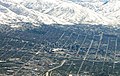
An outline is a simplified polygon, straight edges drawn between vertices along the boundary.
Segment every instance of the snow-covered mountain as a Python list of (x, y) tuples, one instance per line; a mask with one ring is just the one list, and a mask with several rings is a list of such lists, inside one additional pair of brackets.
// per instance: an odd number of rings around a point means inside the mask
[[(115, 18), (111, 20), (112, 19), (103, 14), (105, 12), (103, 11), (96, 12), (96, 11), (92, 9), (77, 3), (67, 0), (0, 0), (0, 24), (13, 24), (19, 22), (29, 22), (35, 24), (39, 24), (43, 23), (48, 24), (82, 24), (100, 24), (111, 25), (115, 25), (119, 23)], [(103, 9), (102, 6), (101, 9)], [(93, 0), (95, 1), (97, 0)], [(103, 13), (100, 13), (101, 12)], [(112, 14), (111, 15), (112, 17)]]
[(119, 3), (120, 5), (120, 0), (95, 0), (97, 1), (93, 0), (78, 0), (74, 3), (76, 3), (83, 6), (84, 7), (88, 8), (94, 11), (99, 14), (103, 15), (105, 17), (114, 21), (114, 23), (119, 24), (120, 24), (120, 7)]
[(19, 3), (14, 2), (14, 0), (13, 1), (11, 0), (12, 1), (6, 0), (1, 0), (0, 3), (0, 16), (1, 14), (0, 18), (0, 22), (1, 24), (8, 23), (22, 22), (26, 22), (37, 23), (38, 24), (39, 23), (54, 24), (70, 24), (70, 23), (63, 20), (61, 20), (57, 18), (43, 13), (36, 11), (32, 9), (27, 8), (23, 5)]
[(70, 2), (68, 3), (69, 2), (64, 2), (55, 7), (51, 9), (44, 12), (44, 13), (57, 17), (61, 19), (64, 19), (69, 22), (77, 24), (81, 23), (86, 24), (107, 24), (105, 25), (110, 24), (114, 22), (109, 19), (91, 10), (85, 7), (83, 7), (80, 5)]
[(112, 0), (106, 4), (102, 5), (99, 9), (98, 13), (100, 13), (107, 17), (108, 18), (112, 19), (116, 19), (119, 20), (119, 24), (120, 22), (120, 0)]

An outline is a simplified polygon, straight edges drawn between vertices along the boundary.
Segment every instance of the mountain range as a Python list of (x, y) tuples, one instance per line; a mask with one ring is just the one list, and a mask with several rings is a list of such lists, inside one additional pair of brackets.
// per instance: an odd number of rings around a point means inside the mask
[(20, 26), (22, 22), (29, 22), (36, 26), (38, 26), (43, 23), (46, 24), (60, 24), (64, 25), (83, 24), (93, 24), (100, 25), (98, 24), (109, 25), (119, 25), (120, 23), (120, 4), (119, 6), (120, 2), (119, 0), (110, 1), (106, 3), (103, 2), (99, 0), (79, 0), (73, 1), (75, 0), (0, 0), (0, 24), (4, 24), (17, 26), (18, 27)]

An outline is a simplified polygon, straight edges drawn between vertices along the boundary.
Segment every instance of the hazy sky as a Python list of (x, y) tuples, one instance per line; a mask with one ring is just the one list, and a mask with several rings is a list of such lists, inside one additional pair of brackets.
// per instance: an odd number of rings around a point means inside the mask
[(110, 0), (101, 0), (105, 2), (106, 2)]

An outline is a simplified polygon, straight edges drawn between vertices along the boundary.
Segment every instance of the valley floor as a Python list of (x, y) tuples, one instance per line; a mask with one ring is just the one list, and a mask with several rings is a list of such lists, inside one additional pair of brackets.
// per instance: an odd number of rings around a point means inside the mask
[(35, 28), (17, 29), (9, 27), (1, 26), (0, 31), (0, 76), (119, 76), (120, 74), (120, 28), (118, 27), (114, 27), (99, 25), (73, 25), (69, 26), (55, 25), (42, 25), (42, 26)]

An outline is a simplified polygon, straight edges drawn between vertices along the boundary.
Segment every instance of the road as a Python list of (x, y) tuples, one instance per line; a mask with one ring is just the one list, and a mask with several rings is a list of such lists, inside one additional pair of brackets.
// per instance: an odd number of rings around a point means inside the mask
[(46, 76), (49, 76), (49, 72), (50, 72), (63, 66), (63, 64), (67, 61), (65, 60), (64, 59), (60, 65), (48, 70), (46, 73)]

